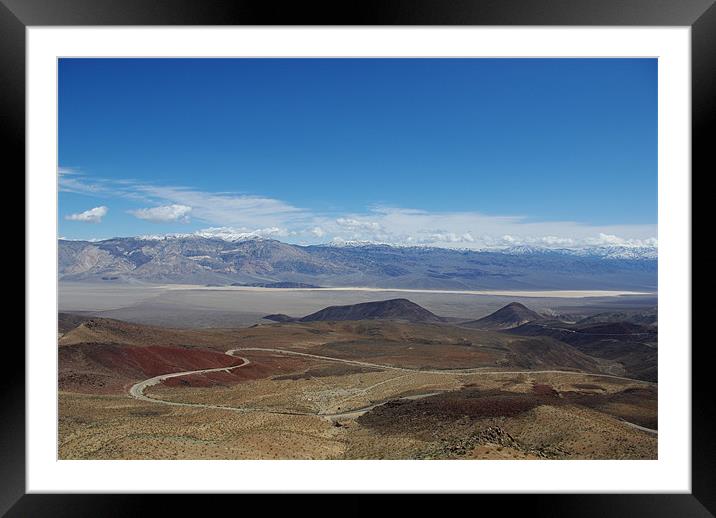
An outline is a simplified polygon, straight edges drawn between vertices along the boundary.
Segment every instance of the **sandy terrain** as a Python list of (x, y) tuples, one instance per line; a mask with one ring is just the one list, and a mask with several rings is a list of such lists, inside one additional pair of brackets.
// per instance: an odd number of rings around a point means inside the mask
[[(251, 407), (257, 410), (249, 413), (206, 408), (177, 407), (132, 399), (122, 395), (92, 395), (61, 392), (60, 397), (60, 458), (224, 458), (229, 459), (310, 458), (338, 459), (343, 458), (497, 458), (514, 459), (547, 458), (656, 458), (656, 436), (625, 424), (618, 415), (611, 415), (553, 396), (532, 400), (536, 385), (549, 386), (559, 391), (570, 392), (585, 378), (579, 374), (473, 376), (407, 375), (394, 372), (365, 373), (278, 380), (265, 378), (230, 386), (206, 388), (157, 385), (147, 389), (151, 396), (176, 400)], [(588, 391), (599, 396), (619, 394), (637, 385), (613, 380), (591, 381)], [(275, 414), (274, 410), (328, 413), (339, 410), (347, 413), (341, 417)], [(392, 402), (349, 416), (349, 410), (387, 401)], [(655, 398), (651, 408), (641, 408), (642, 419), (655, 419)], [(495, 392), (507, 402), (496, 406), (490, 399)], [(435, 395), (411, 400), (409, 395), (428, 391)]]
[[(296, 322), (188, 329), (153, 326), (74, 314), (60, 316), (59, 361), (59, 459), (656, 459), (658, 435), (657, 384), (629, 378), (617, 359), (590, 356), (558, 339), (465, 327), (451, 322), (427, 323), (387, 320)], [(233, 303), (279, 304), (307, 306), (307, 295), (285, 292), (178, 290), (149, 295), (147, 290), (134, 302), (118, 294), (128, 310), (182, 307), (189, 322), (191, 311), (225, 311)], [(448, 294), (423, 294), (444, 310), (454, 304), (453, 313), (469, 311)], [(335, 291), (321, 296), (356, 297), (356, 293)], [(484, 305), (485, 295), (464, 295)]]
[(106, 396), (60, 393), (59, 454), (62, 459), (281, 459), (341, 458), (344, 448), (341, 440), (342, 430), (319, 417), (285, 416), (266, 414), (241, 414), (217, 410), (162, 406), (132, 399), (122, 395)]
[[(67, 332), (61, 350), (59, 457), (65, 459), (274, 459), (433, 459), (535, 459), (656, 458), (657, 396), (655, 384), (581, 372), (497, 372), (493, 355), (483, 356), (478, 340), (499, 351), (500, 334), (459, 328), (449, 333), (444, 326), (362, 322), (265, 325), (249, 329), (188, 331), (170, 330), (100, 320)], [(128, 344), (103, 345), (90, 342), (94, 338)], [(369, 335), (375, 348), (371, 351), (359, 341)], [(343, 340), (354, 345), (344, 351), (332, 345)], [(180, 344), (193, 340), (204, 344), (199, 347)], [(464, 368), (453, 371), (457, 357)], [(168, 344), (146, 347), (146, 342)], [(97, 387), (92, 375), (104, 383)], [(169, 405), (156, 399), (180, 404)]]

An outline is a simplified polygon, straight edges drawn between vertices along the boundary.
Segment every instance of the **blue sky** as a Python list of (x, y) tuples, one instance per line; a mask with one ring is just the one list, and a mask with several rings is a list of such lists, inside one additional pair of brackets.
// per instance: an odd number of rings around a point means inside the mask
[(476, 247), (509, 244), (570, 245), (655, 242), (657, 217), (657, 61), (653, 59), (61, 59), (59, 66), (59, 234), (70, 239), (191, 232), (214, 227), (229, 232), (264, 235), (299, 243), (362, 239), (394, 243)]

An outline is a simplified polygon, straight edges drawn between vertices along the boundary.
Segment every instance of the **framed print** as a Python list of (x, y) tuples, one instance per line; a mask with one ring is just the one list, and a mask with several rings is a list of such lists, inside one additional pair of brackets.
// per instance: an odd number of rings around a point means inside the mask
[(129, 514), (143, 508), (137, 493), (527, 493), (527, 505), (551, 516), (593, 513), (710, 516), (713, 511), (713, 415), (703, 346), (692, 346), (691, 267), (691, 170), (713, 163), (706, 135), (714, 102), (716, 9), (707, 1), (653, 5), (637, 1), (596, 3), (468, 2), (452, 8), (429, 2), (364, 5), (351, 16), (303, 6), (276, 13), (244, 3), (93, 4), (67, 0), (48, 9), (40, 2), (3, 1), (3, 110), (11, 150), (26, 170), (26, 355), (13, 350), (15, 370), (5, 378), (1, 503), (8, 516), (65, 515)]

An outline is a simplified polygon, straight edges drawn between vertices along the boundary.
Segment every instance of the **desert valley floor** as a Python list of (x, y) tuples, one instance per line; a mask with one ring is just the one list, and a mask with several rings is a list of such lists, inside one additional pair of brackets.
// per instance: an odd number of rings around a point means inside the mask
[(60, 288), (59, 343), (59, 459), (653, 459), (657, 457), (657, 328), (655, 295), (568, 297), (522, 297), (417, 293), (326, 293), (308, 290), (223, 291), (199, 289), (95, 288), (69, 284)]

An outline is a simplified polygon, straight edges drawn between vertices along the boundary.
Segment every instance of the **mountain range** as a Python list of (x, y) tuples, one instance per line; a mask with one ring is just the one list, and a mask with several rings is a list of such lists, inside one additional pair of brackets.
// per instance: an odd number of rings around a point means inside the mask
[(424, 247), (403, 247), (375, 244), (356, 244), (348, 246), (322, 245), (297, 245), (258, 237), (236, 240), (186, 235), (185, 236), (146, 238), (136, 237), (116, 238), (99, 241), (76, 241), (60, 239), (58, 243), (59, 277), (64, 281), (175, 283), (226, 285), (235, 284), (288, 286), (305, 285), (427, 289), (603, 289), (654, 291), (657, 285), (656, 249), (612, 246), (583, 249), (554, 249), (530, 247), (496, 250), (462, 250)]

